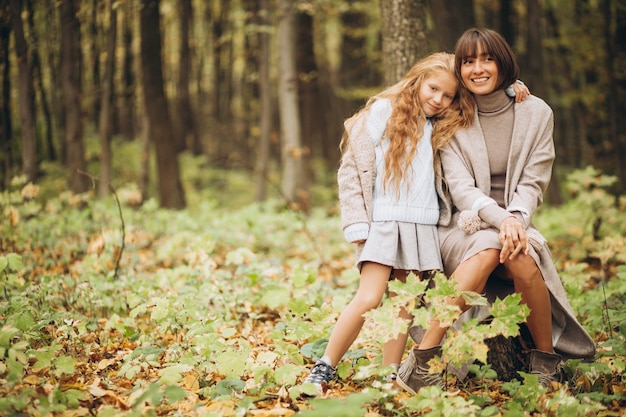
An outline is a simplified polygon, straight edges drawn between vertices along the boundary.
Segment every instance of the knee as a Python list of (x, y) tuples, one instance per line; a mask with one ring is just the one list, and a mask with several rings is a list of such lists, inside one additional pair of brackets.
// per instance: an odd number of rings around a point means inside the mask
[(376, 308), (379, 306), (383, 298), (378, 296), (377, 295), (365, 292), (358, 292), (353, 300), (353, 302), (362, 313), (364, 313)]
[(527, 255), (522, 254), (508, 260), (503, 264), (508, 276), (518, 283), (525, 283), (533, 284), (537, 283), (537, 280), (542, 280), (542, 276), (538, 267), (533, 258)]
[(484, 266), (487, 269), (491, 270), (495, 268), (499, 263), (499, 257), (500, 251), (496, 249), (487, 249), (480, 252), (473, 256), (474, 260), (480, 265)]

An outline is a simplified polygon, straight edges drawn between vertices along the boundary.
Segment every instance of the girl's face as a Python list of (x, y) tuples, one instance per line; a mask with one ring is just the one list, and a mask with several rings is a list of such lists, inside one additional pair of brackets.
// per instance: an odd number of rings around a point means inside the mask
[(419, 101), (422, 108), (427, 117), (432, 117), (439, 114), (451, 105), (457, 93), (458, 85), (456, 78), (453, 74), (445, 72), (437, 72), (425, 78), (422, 83), (419, 89), (418, 94)]
[(461, 78), (464, 84), (470, 91), (476, 95), (485, 95), (494, 91), (498, 83), (498, 77), (499, 75), (497, 63), (490, 54), (483, 52), (483, 48), (479, 46), (477, 49), (477, 57), (466, 57), (461, 64)]

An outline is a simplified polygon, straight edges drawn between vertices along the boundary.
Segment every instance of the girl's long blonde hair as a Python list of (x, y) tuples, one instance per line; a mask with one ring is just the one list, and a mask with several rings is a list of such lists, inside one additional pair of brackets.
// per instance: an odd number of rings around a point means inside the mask
[[(418, 93), (424, 80), (435, 74), (446, 73), (455, 77), (454, 55), (448, 53), (440, 52), (431, 55), (421, 60), (412, 67), (402, 80), (370, 98), (366, 104), (359, 112), (367, 111), (376, 100), (383, 98), (390, 99), (393, 109), (386, 127), (385, 134), (390, 141), (390, 145), (385, 155), (385, 174), (383, 182), (385, 186), (392, 185), (398, 193), (401, 181), (405, 175), (416, 152), (418, 143), (423, 135), (423, 130), (426, 123), (426, 116), (419, 101)], [(439, 151), (459, 128), (465, 128), (470, 126), (473, 120), (474, 112), (474, 102), (469, 92), (459, 84), (458, 91), (450, 107), (431, 119), (433, 123), (432, 141), (436, 169), (439, 160)], [(347, 133), (345, 131), (340, 145), (343, 150), (347, 144)]]

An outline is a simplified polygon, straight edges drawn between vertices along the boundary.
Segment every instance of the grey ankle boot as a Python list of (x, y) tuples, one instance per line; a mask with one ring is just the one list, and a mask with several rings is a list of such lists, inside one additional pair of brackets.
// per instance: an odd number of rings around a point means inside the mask
[(563, 361), (561, 356), (555, 353), (549, 353), (544, 351), (533, 349), (530, 354), (529, 373), (537, 376), (540, 384), (546, 388), (551, 388), (552, 381), (562, 382), (562, 367)]
[(415, 348), (411, 350), (408, 357), (401, 365), (398, 371), (396, 382), (402, 388), (414, 395), (423, 387), (428, 386), (438, 386), (443, 389), (445, 388), (441, 373), (430, 373), (428, 362), (433, 358), (437, 356), (441, 357), (441, 346), (437, 346), (433, 348), (422, 350)]

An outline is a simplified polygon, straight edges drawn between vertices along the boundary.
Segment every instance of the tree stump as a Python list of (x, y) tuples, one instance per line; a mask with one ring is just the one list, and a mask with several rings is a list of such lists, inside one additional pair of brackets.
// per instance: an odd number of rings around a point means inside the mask
[(489, 349), (487, 356), (487, 362), (498, 375), (498, 379), (502, 381), (510, 381), (514, 379), (521, 379), (518, 371), (528, 372), (529, 366), (529, 357), (528, 353), (534, 346), (530, 333), (525, 324), (520, 324), (520, 334), (513, 337), (505, 337), (501, 335), (491, 338), (486, 339), (485, 342)]
[[(529, 351), (535, 347), (526, 324), (521, 323), (520, 326), (520, 331), (518, 335), (510, 337), (505, 337), (501, 335), (491, 338), (484, 339), (488, 349), (487, 358), (487, 362), (497, 374), (500, 381), (508, 382), (514, 379), (522, 380), (518, 372), (528, 372), (529, 368)], [(424, 329), (419, 326), (414, 326), (409, 329), (409, 333), (414, 342), (418, 344), (422, 340), (424, 333)], [(477, 363), (482, 364), (478, 360)]]

